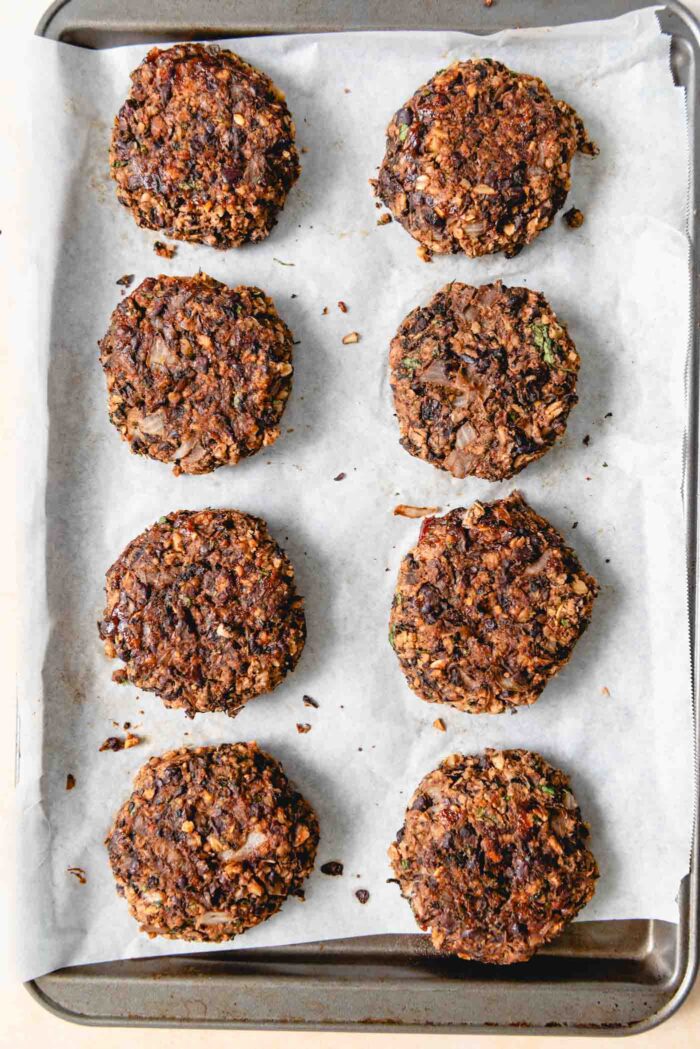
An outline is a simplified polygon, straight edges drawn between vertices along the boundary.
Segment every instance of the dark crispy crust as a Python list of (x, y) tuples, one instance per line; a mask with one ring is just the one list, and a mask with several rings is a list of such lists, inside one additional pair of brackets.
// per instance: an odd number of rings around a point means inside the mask
[(513, 707), (534, 703), (550, 678), (568, 662), (576, 642), (589, 623), (598, 585), (582, 568), (573, 550), (550, 524), (532, 510), (517, 491), (506, 498), (489, 503), (476, 502), (468, 509), (456, 509), (443, 516), (424, 519), (418, 542), (401, 563), (390, 619), (390, 639), (411, 690), (427, 702), (445, 702), (470, 713), (498, 713)]
[(221, 249), (267, 238), (300, 170), (294, 140), (295, 128), (283, 95), (269, 77), (233, 53), (214, 46), (185, 43), (162, 50), (154, 47), (131, 76), (131, 91), (115, 120), (110, 151), (110, 169), (120, 202), (130, 209), (139, 225), (179, 239), (205, 243)]
[(110, 419), (135, 453), (174, 464), (174, 473), (206, 474), (221, 465), (232, 464), (274, 442), (279, 434), (278, 424), (291, 390), (293, 336), (277, 313), (271, 300), (259, 288), (242, 286), (233, 289), (201, 273), (195, 276), (147, 278), (114, 309), (107, 333), (100, 343), (100, 358), (107, 380)]
[(417, 307), (405, 318), (391, 344), (390, 358), (391, 382), (403, 448), (460, 478), (471, 475), (495, 481), (514, 476), (530, 462), (542, 456), (565, 431), (569, 411), (577, 402), (576, 381), (580, 360), (573, 343), (542, 294), (525, 288), (507, 288), (500, 281), (477, 288), (454, 281), (440, 290), (425, 307)]
[(147, 935), (194, 941), (227, 941), (275, 914), (289, 895), (303, 897), (302, 884), (313, 868), (319, 836), (318, 820), (310, 806), (290, 785), (279, 762), (258, 749), (257, 743), (236, 743), (216, 747), (182, 748), (151, 759), (137, 774), (133, 792), (117, 814), (106, 843), (118, 893), (125, 896), (131, 913)]
[(554, 939), (593, 897), (598, 871), (595, 859), (586, 846), (588, 831), (569, 786), (568, 777), (537, 754), (523, 750), (486, 750), (483, 756), (452, 755), (421, 781), (407, 810), (404, 825), (388, 852), (403, 896), (409, 900), (419, 927), (430, 932), (436, 949), (480, 962), (503, 964), (527, 961), (540, 946)]
[(513, 72), (500, 63), (486, 58), (453, 64), (435, 75), (395, 115), (388, 126), (386, 151), (376, 186), (376, 194), (412, 236), (433, 253), (463, 252), (472, 257), (502, 251), (511, 258), (546, 228), (563, 205), (570, 186), (570, 164), (577, 150), (595, 154), (580, 118), (569, 105), (554, 98), (541, 79)]
[(108, 571), (106, 581), (107, 603), (99, 629), (108, 657), (122, 659), (126, 665), (112, 676), (119, 682), (128, 681), (139, 688), (157, 693), (168, 707), (182, 707), (190, 717), (198, 712), (220, 710), (234, 717), (249, 699), (274, 689), (296, 665), (304, 645), (306, 629), (302, 598), (296, 594), (293, 567), (261, 519), (233, 510), (178, 511), (163, 518), (132, 541)]

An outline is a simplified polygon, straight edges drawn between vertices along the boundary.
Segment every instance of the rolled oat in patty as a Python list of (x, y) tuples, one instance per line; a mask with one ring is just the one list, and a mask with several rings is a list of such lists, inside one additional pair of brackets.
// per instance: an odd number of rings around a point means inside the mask
[(478, 59), (454, 64), (438, 73), (398, 110), (388, 126), (386, 151), (376, 185), (376, 194), (408, 232), (431, 253), (463, 253), (473, 257), (501, 251), (511, 258), (548, 226), (565, 202), (570, 185), (570, 164), (577, 151), (592, 154), (597, 152), (576, 112), (565, 102), (555, 99), (541, 79), (514, 72), (493, 59)]
[(420, 928), (430, 932), (434, 946), (440, 951), (483, 963), (504, 964), (527, 961), (539, 947), (553, 940), (592, 898), (598, 873), (596, 860), (587, 847), (588, 831), (565, 774), (531, 751), (487, 749), (483, 755), (451, 755), (423, 779), (415, 792), (389, 855), (402, 895), (408, 899)]
[(172, 464), (175, 473), (202, 474), (247, 457), (272, 444), (279, 435), (279, 422), (291, 390), (293, 335), (278, 315), (272, 301), (258, 287), (229, 287), (201, 273), (193, 277), (148, 277), (114, 309), (107, 332), (100, 343), (100, 359), (107, 379), (109, 417), (133, 452)]
[(165, 49), (154, 47), (131, 76), (131, 91), (114, 122), (109, 161), (119, 201), (130, 209), (138, 225), (178, 239), (203, 243), (223, 249), (267, 238), (300, 171), (295, 143), (295, 127), (281, 91), (268, 76), (236, 55), (217, 46), (184, 43)]
[(507, 288), (500, 281), (477, 288), (454, 281), (444, 287), (423, 307), (414, 308), (403, 321), (390, 347), (391, 385), (404, 449), (459, 478), (471, 475), (494, 481), (512, 477), (532, 461), (541, 457), (564, 432), (570, 410), (577, 403), (576, 382), (580, 359), (571, 338), (541, 293), (520, 287)]
[(313, 869), (319, 835), (317, 816), (301, 795), (291, 786), (279, 762), (251, 742), (175, 750), (149, 760), (136, 776), (133, 793), (117, 813), (106, 843), (118, 893), (126, 898), (130, 912), (145, 934), (175, 939), (215, 942), (230, 940), (275, 914), (289, 895), (303, 898), (302, 884)]
[(107, 601), (99, 630), (108, 658), (120, 658), (126, 665), (113, 674), (113, 679), (159, 695), (166, 706), (183, 708), (189, 716), (205, 711), (223, 711), (234, 717), (250, 698), (272, 691), (296, 665), (304, 646), (306, 629), (303, 600), (296, 592), (293, 567), (261, 519), (231, 509), (172, 512), (134, 539), (108, 571), (105, 586)]
[(593, 603), (599, 588), (557, 530), (532, 510), (518, 491), (491, 503), (476, 502), (468, 509), (455, 509), (443, 516), (424, 519), (417, 544), (402, 560), (391, 611), (389, 637), (410, 688), (424, 701), (446, 703), (469, 713), (495, 713), (535, 702), (548, 682), (570, 659), (575, 645), (590, 621)]

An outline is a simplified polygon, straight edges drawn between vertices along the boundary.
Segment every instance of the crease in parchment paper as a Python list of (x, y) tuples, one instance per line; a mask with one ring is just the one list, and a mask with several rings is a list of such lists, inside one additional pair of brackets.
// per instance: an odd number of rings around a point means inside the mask
[[(117, 201), (106, 167), (110, 125), (147, 46), (92, 52), (36, 39), (29, 44), (26, 65), (34, 70), (34, 161), (27, 206), (35, 262), (25, 281), (32, 335), (22, 359), (20, 590), (25, 600), (20, 657), (20, 975), (26, 979), (65, 965), (199, 949), (193, 945), (141, 936), (116, 892), (102, 841), (137, 769), (152, 755), (183, 745), (254, 739), (276, 756), (319, 814), (322, 842), (305, 903), (290, 899), (277, 916), (225, 947), (252, 947), (416, 929), (409, 906), (391, 883), (386, 851), (419, 778), (451, 752), (506, 746), (531, 747), (568, 772), (590, 828), (602, 878), (581, 919), (677, 918), (677, 886), (687, 870), (692, 813), (692, 730), (681, 462), (685, 415), (684, 370), (688, 337), (687, 126), (682, 92), (671, 83), (666, 39), (648, 9), (612, 21), (478, 37), (455, 33), (366, 33), (234, 40), (229, 46), (267, 71), (287, 93), (305, 168), (269, 240), (229, 253), (181, 242), (173, 261), (152, 254), (156, 233), (139, 229)], [(515, 486), (558, 527), (602, 586), (591, 624), (566, 667), (534, 706), (510, 716), (472, 716), (420, 702), (407, 688), (387, 640), (387, 620), (398, 564), (417, 538), (420, 522), (392, 514), (396, 503), (449, 508), (504, 495)], [(97, 636), (105, 571), (129, 540), (168, 511), (225, 505), (261, 515), (292, 559), (306, 603), (309, 639), (298, 667), (272, 695), (252, 701), (234, 721), (218, 713), (189, 720), (151, 695), (115, 684)], [(377, 173), (388, 118), (438, 67), (481, 54), (539, 76), (581, 113), (601, 155), (575, 159), (568, 205), (582, 209), (586, 223), (574, 232), (560, 218), (516, 259), (439, 257), (426, 266), (397, 222), (381, 226), (367, 181)], [(96, 346), (119, 299), (121, 275), (193, 274), (200, 269), (230, 284), (258, 284), (270, 294), (296, 337), (294, 386), (278, 442), (244, 464), (203, 477), (176, 477), (163, 465), (133, 456), (110, 425)], [(387, 375), (388, 342), (406, 313), (452, 279), (478, 284), (497, 279), (542, 290), (569, 328), (581, 355), (580, 398), (561, 444), (509, 484), (455, 480), (406, 454), (399, 446)], [(97, 748), (127, 719), (146, 742), (116, 755)], [(331, 859), (344, 863), (343, 877), (325, 877), (318, 868)], [(355, 345), (341, 343), (351, 329), (362, 336)], [(353, 895), (359, 887), (371, 892), (364, 906)], [(303, 694), (315, 697), (319, 709), (304, 707)], [(66, 871), (84, 868), (84, 886)]]

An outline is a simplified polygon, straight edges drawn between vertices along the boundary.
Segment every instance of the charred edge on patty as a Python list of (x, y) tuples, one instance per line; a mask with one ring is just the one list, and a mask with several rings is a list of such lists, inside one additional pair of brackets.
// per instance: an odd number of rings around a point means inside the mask
[(100, 360), (107, 380), (109, 417), (133, 452), (174, 465), (174, 473), (202, 474), (239, 461), (272, 444), (280, 434), (278, 425), (291, 390), (293, 336), (276, 311), (273, 302), (256, 286), (231, 288), (201, 273), (193, 277), (148, 277), (116, 307), (100, 347)]
[(132, 915), (147, 935), (194, 941), (222, 942), (230, 939), (276, 914), (288, 896), (303, 897), (302, 884), (313, 868), (319, 837), (318, 821), (311, 807), (291, 786), (279, 762), (250, 742), (192, 749), (184, 748), (151, 758), (136, 776), (133, 793), (118, 812), (106, 842), (118, 893), (125, 897)]
[(417, 307), (405, 318), (391, 344), (390, 359), (391, 383), (403, 447), (411, 454), (461, 478), (471, 475), (494, 481), (511, 477), (543, 455), (565, 431), (569, 412), (577, 402), (576, 381), (580, 362), (577, 349), (542, 294), (525, 288), (507, 288), (500, 281), (477, 288), (454, 281), (439, 291), (425, 307)]
[(568, 104), (553, 97), (542, 79), (514, 72), (490, 58), (456, 63), (438, 73), (398, 110), (388, 126), (386, 152), (375, 187), (376, 194), (408, 232), (431, 253), (464, 253), (473, 257), (500, 251), (513, 257), (549, 225), (565, 201), (570, 187), (570, 165), (575, 152), (596, 153), (577, 114)]
[(418, 543), (401, 562), (391, 613), (389, 638), (410, 688), (424, 701), (448, 703), (464, 712), (493, 714), (535, 702), (550, 679), (569, 661), (576, 643), (590, 621), (598, 584), (581, 566), (575, 553), (553, 527), (530, 508), (518, 491), (503, 499), (488, 503), (476, 502), (468, 509), (456, 509), (443, 516), (424, 519)]
[(228, 50), (186, 42), (166, 49), (153, 48), (132, 75), (131, 93), (115, 119), (109, 157), (111, 177), (116, 181), (118, 200), (132, 212), (137, 224), (177, 239), (204, 243), (221, 249), (267, 238), (300, 170), (294, 139), (296, 130), (282, 93), (268, 76)]
[(585, 844), (589, 834), (569, 785), (569, 778), (537, 754), (523, 750), (486, 750), (483, 756), (452, 755), (423, 779), (413, 796), (389, 856), (403, 896), (408, 899), (419, 927), (430, 932), (435, 949), (471, 960), (501, 965), (527, 961), (540, 946), (553, 940), (592, 898), (598, 873), (596, 860)]
[(266, 524), (258, 518), (232, 510), (179, 511), (162, 518), (130, 543), (106, 574), (106, 604), (99, 630), (108, 657), (123, 659), (125, 666), (114, 673), (114, 679), (157, 694), (167, 706), (182, 708), (189, 717), (201, 711), (223, 711), (234, 717), (248, 700), (273, 690), (298, 663), (307, 633), (302, 599), (296, 592), (293, 566), (269, 534)]

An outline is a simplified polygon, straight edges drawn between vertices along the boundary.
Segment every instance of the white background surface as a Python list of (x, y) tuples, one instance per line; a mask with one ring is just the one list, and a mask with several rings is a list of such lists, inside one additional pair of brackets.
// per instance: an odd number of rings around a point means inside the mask
[[(54, 1044), (82, 1044), (123, 1045), (124, 1035), (117, 1032), (92, 1032), (64, 1026), (42, 1013), (26, 997), (23, 991), (5, 985), (6, 999), (2, 1013), (7, 1025), (5, 1044), (24, 1044), (30, 1038), (41, 1037), (41, 1032), (49, 1032)], [(272, 1034), (266, 1035), (246, 1035), (236, 1034), (238, 1045), (254, 1044), (261, 1047), (284, 1044), (325, 1045), (355, 1042), (355, 1036), (301, 1035)], [(663, 1029), (642, 1038), (645, 1044), (686, 1045), (697, 1014), (688, 1009)], [(23, 247), (20, 231), (13, 227), (9, 208), (10, 223), (3, 223), (2, 247), (6, 253), (4, 261), (7, 265), (11, 254), (13, 267), (21, 263)], [(4, 385), (9, 409), (1, 416), (5, 422), (4, 442), (6, 454), (2, 463), (9, 481), (11, 475), (10, 454), (12, 411), (11, 386)], [(169, 1044), (179, 1036), (174, 1032), (139, 1032), (129, 1036), (132, 1044), (144, 1045)], [(203, 1035), (185, 1034), (189, 1045), (213, 1045), (231, 1037), (223, 1032)], [(6, 622), (11, 624), (15, 610), (12, 582), (6, 579), (3, 600)], [(492, 1046), (500, 1045), (503, 1039), (470, 1039), (444, 1038), (441, 1043), (454, 1045), (483, 1043)], [(2, 737), (7, 757), (4, 768), (10, 770), (12, 750), (12, 729), (9, 723)], [(9, 642), (4, 663), (9, 677), (13, 653), (8, 630), (3, 636), (4, 645)], [(24, 14), (31, 10), (31, 19), (26, 19), (24, 25), (31, 25), (40, 12), (41, 5), (25, 4)], [(407, 1047), (423, 1044), (424, 1039), (410, 1036), (397, 1043)], [(8, 788), (3, 797), (5, 809), (9, 809), (10, 778), (8, 774), (6, 782)], [(9, 849), (2, 852), (2, 861), (9, 867)], [(9, 91), (3, 95), (6, 107), (12, 97)], [(3, 358), (3, 366), (10, 364), (6, 353)], [(379, 1036), (364, 1036), (361, 1043)], [(393, 1040), (389, 1037), (383, 1037), (384, 1045)], [(13, 116), (11, 106), (7, 117)], [(554, 1045), (556, 1041), (548, 1041), (547, 1045)]]

